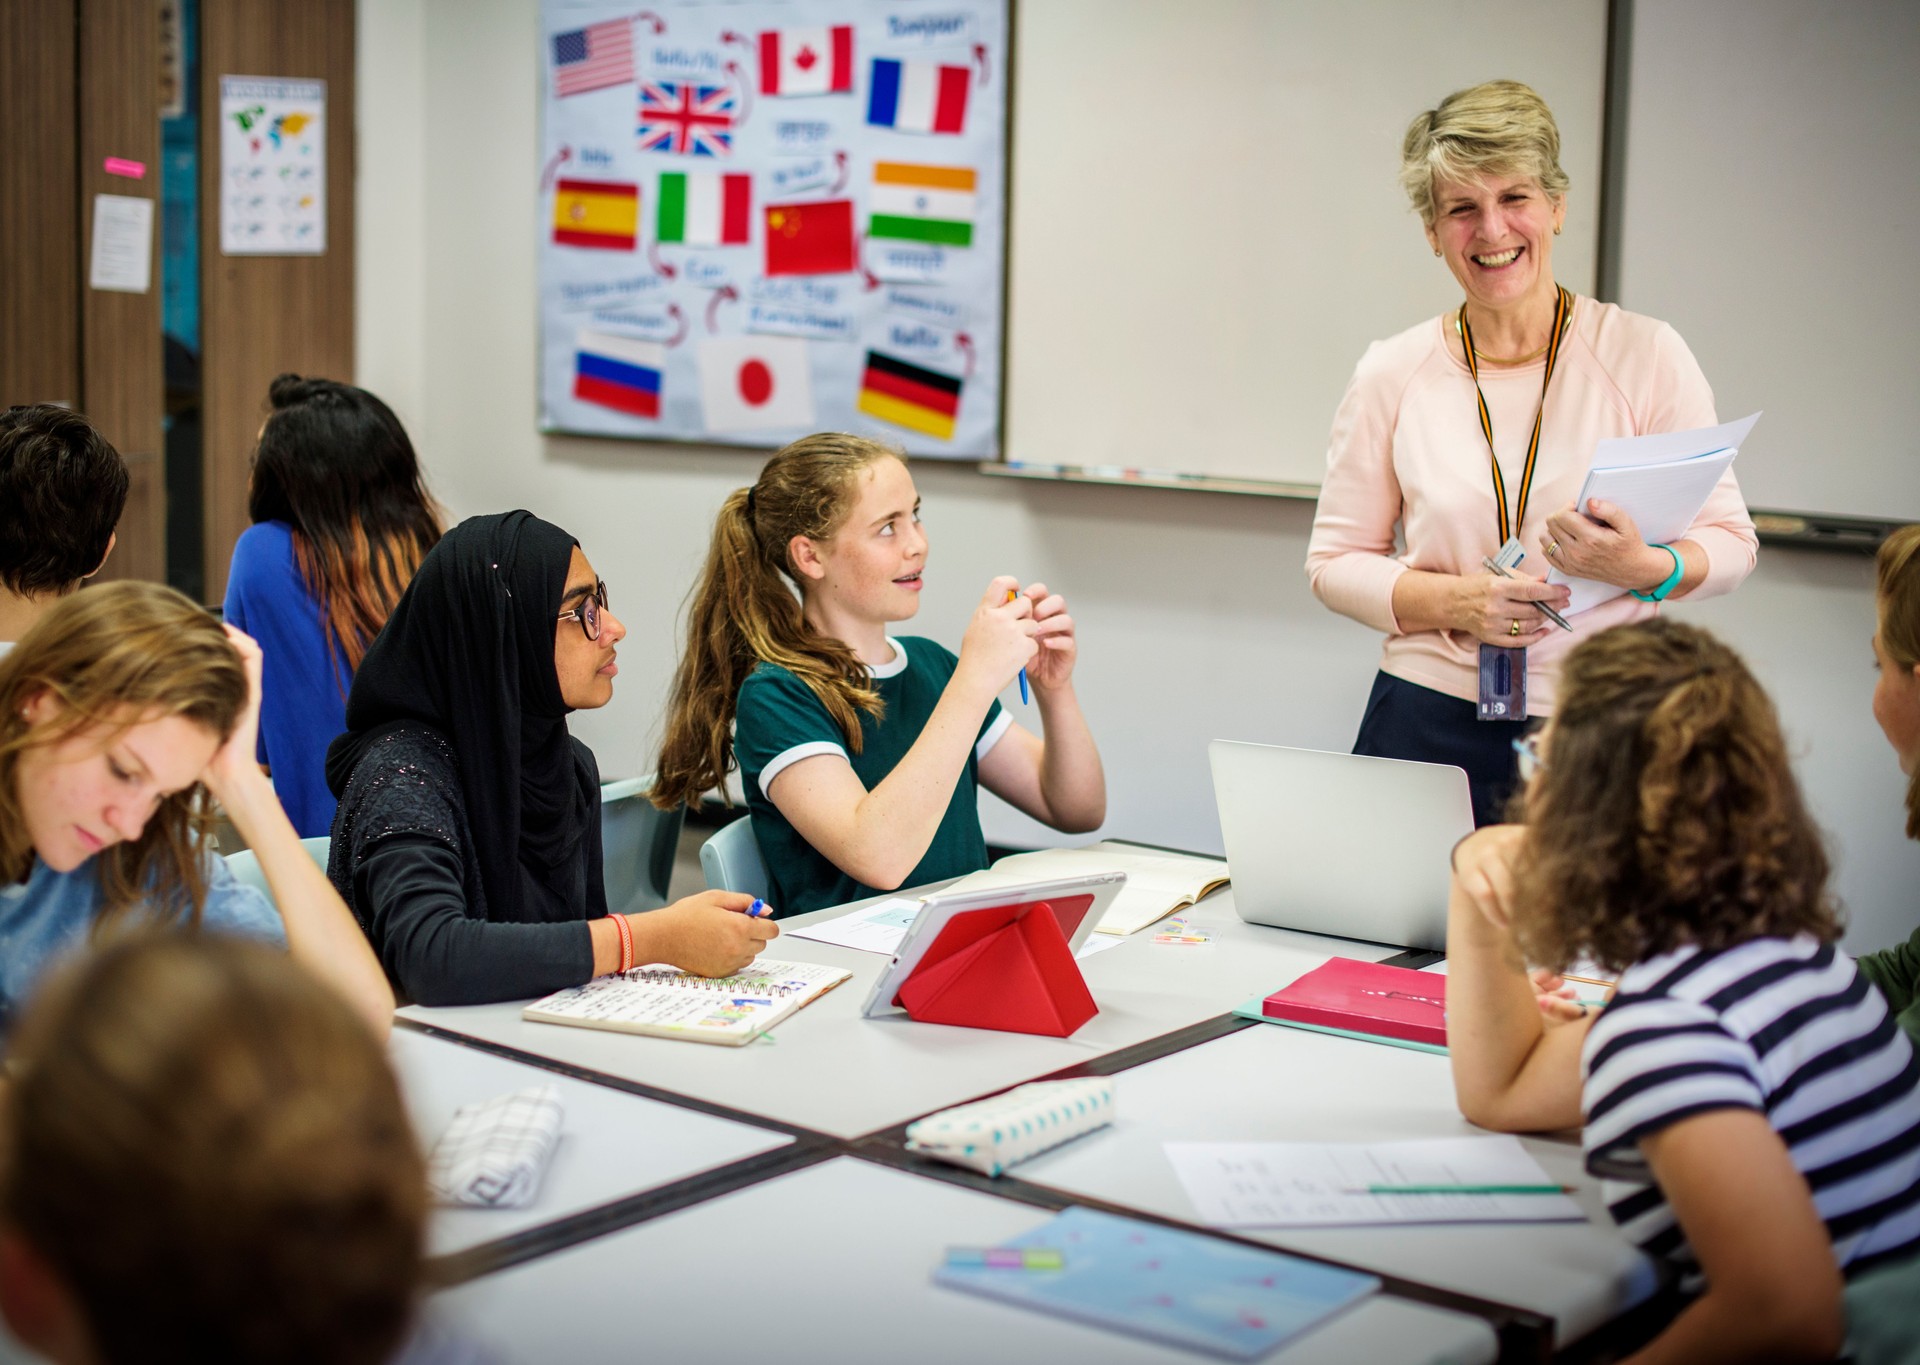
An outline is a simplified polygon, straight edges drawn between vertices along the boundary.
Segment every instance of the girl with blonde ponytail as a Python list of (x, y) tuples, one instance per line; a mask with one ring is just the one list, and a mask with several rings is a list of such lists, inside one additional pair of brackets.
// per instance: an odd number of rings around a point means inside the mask
[[(1920, 1255), (1920, 1059), (1859, 966), (1843, 951), (1822, 838), (1805, 809), (1774, 708), (1739, 656), (1705, 631), (1657, 618), (1595, 634), (1566, 657), (1557, 712), (1522, 760), (1521, 824), (1482, 828), (1456, 848), (1448, 934), (1447, 1030), (1456, 1094), (1464, 1117), (1498, 1131), (1553, 1131), (1583, 1125), (1584, 1163), (1625, 1236), (1676, 1272), (1693, 1300), (1633, 1361), (1831, 1360), (1848, 1344), (1853, 1360), (1889, 1360), (1857, 1339), (1862, 1324), (1886, 1314), (1856, 1295), (1891, 1273), (1912, 1283)], [(1558, 970), (1584, 957), (1619, 975), (1610, 1001), (1563, 1018), (1542, 1014), (1525, 964)], [(1887, 1303), (1914, 1302), (1896, 1286)]]
[[(902, 456), (877, 441), (821, 432), (776, 451), (752, 486), (729, 494), (721, 510), (704, 570), (689, 602), (687, 647), (675, 675), (653, 801), (664, 809), (697, 801), (739, 767), (776, 914), (792, 914), (975, 870), (987, 862), (975, 804), (978, 784), (1061, 831), (1090, 831), (1105, 818), (1105, 777), (1072, 683), (1078, 640), (1064, 599), (1042, 584), (995, 577), (972, 615), (957, 656), (929, 639), (889, 636), (887, 626), (917, 613), (928, 547), (915, 486)], [(1026, 668), (1046, 740), (1013, 723), (996, 698)]]

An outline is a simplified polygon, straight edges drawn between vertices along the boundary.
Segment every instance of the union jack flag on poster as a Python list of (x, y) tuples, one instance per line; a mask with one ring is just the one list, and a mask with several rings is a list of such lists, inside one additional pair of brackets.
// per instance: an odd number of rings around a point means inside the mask
[(732, 86), (673, 81), (646, 81), (640, 86), (638, 150), (684, 155), (715, 157), (730, 156), (733, 146), (733, 129), (741, 107), (736, 90)]

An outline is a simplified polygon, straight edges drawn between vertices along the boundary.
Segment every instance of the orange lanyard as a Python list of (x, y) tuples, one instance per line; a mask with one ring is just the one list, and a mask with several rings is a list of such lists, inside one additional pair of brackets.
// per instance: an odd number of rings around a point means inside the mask
[(1489, 450), (1500, 543), (1504, 545), (1518, 530), (1523, 521), (1537, 460), (1546, 394), (1555, 370), (1566, 323), (1572, 308), (1572, 295), (1563, 287), (1558, 287), (1553, 328), (1549, 341), (1541, 398), (1529, 442), (1513, 521), (1509, 523), (1504, 479), (1494, 451), (1493, 430), (1488, 405), (1480, 388), (1475, 347), (1464, 304), (1459, 312), (1459, 328), (1463, 341), (1467, 364), (1475, 387), (1480, 424)]

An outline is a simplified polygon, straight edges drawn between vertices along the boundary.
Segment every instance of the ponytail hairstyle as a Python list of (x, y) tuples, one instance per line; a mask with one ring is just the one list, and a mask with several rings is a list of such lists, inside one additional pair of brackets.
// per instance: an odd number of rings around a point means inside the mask
[[(1920, 662), (1920, 524), (1901, 527), (1883, 542), (1877, 557), (1878, 632), (1882, 651), (1894, 665), (1910, 673)], [(1920, 763), (1916, 766), (1908, 785), (1906, 834), (1913, 839), (1920, 839)]]
[(379, 398), (359, 388), (329, 380), (282, 374), (269, 387), (272, 412), (262, 429), (254, 456), (248, 510), (251, 522), (279, 520), (292, 527), (295, 562), (308, 591), (320, 605), (330, 654), (355, 671), (423, 558), (441, 536), (439, 509), (426, 490), (413, 446), (397, 418)]
[[(170, 716), (185, 717), (224, 743), (231, 735), (248, 701), (248, 684), (243, 664), (221, 626), (207, 611), (173, 589), (147, 582), (122, 581), (79, 592), (42, 617), (0, 662), (0, 886), (22, 880), (32, 866), (33, 848), (26, 831), (18, 769), (23, 752), (59, 743), (99, 726), (106, 738), (137, 723)], [(161, 800), (137, 839), (112, 845), (91, 860), (102, 890), (97, 930), (140, 901), (160, 916), (196, 924), (206, 891), (202, 862), (213, 821), (196, 784)], [(22, 712), (43, 694), (58, 702), (57, 713), (36, 725)]]
[(1773, 705), (1738, 655), (1704, 630), (1658, 618), (1605, 631), (1572, 650), (1561, 675), (1559, 707), (1545, 735), (1544, 765), (1519, 799), (1528, 832), (1516, 868), (1516, 940), (1529, 961), (1556, 967), (1587, 956), (1615, 971), (1689, 944), (1711, 952), (1754, 938), (1808, 934), (1829, 942), (1841, 934), (1837, 911), (1826, 890), (1829, 866), (1819, 831), (1806, 810)]
[(390, 1359), (411, 1317), (420, 1281), (427, 1199), (424, 1165), (384, 1049), (346, 1002), (281, 951), (246, 939), (148, 931), (122, 936), (56, 972), (21, 1019), (11, 1049), (18, 1066), (0, 1116), (0, 1216), (73, 1295), (98, 1359), (116, 1365), (270, 1360), (287, 1365), (377, 1365)]
[(650, 799), (663, 810), (694, 802), (722, 784), (734, 764), (731, 735), (739, 687), (761, 661), (787, 669), (806, 684), (842, 730), (851, 753), (862, 751), (861, 715), (879, 718), (883, 709), (867, 668), (848, 645), (815, 629), (803, 616), (800, 579), (790, 563), (789, 544), (796, 535), (823, 541), (837, 533), (851, 508), (862, 472), (883, 458), (905, 459), (900, 453), (874, 440), (838, 433), (818, 433), (788, 444), (769, 459), (754, 485), (729, 494), (721, 510), (704, 570), (689, 600), (686, 647), (673, 679), (665, 738)]

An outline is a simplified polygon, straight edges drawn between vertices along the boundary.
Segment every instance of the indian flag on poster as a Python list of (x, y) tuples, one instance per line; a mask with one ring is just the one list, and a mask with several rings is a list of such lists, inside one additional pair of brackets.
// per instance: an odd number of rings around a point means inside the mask
[(975, 212), (977, 175), (974, 169), (881, 161), (875, 165), (869, 202), (870, 216), (869, 237), (964, 247), (971, 246)]
[(657, 239), (662, 243), (679, 243), (691, 246), (745, 245), (749, 239), (750, 207), (750, 175), (707, 171), (669, 172), (660, 176)]

